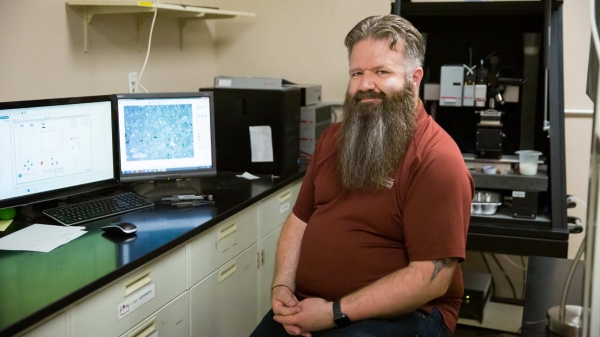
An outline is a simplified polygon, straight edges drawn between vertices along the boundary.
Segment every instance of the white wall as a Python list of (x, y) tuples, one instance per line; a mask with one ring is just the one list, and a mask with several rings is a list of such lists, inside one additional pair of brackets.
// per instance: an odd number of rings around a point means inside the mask
[(217, 57), (217, 71), (218, 75), (282, 77), (297, 83), (316, 83), (322, 85), (324, 101), (343, 101), (349, 79), (347, 53), (343, 39), (354, 25), (367, 16), (390, 13), (390, 0), (305, 0), (301, 1), (289, 0), (218, 0), (221, 7), (257, 13), (257, 18), (239, 18), (230, 22), (221, 21), (216, 23), (217, 41), (216, 45)]
[[(137, 52), (136, 14), (96, 15), (90, 25), (90, 53), (83, 53), (83, 8), (67, 6), (64, 0), (0, 0), (0, 101), (52, 98), (128, 92), (127, 73), (134, 71), (140, 72), (144, 61), (151, 20), (147, 20), (142, 30), (144, 51)], [(215, 74), (215, 51), (213, 35), (210, 26), (215, 24), (201, 21), (189, 22), (185, 29), (185, 48), (183, 52), (179, 50), (178, 20), (162, 17), (157, 17), (150, 57), (141, 82), (151, 91), (197, 91), (200, 86), (210, 85)]]
[[(584, 0), (570, 0), (563, 3), (563, 53), (564, 75), (564, 97), (566, 110), (593, 110), (593, 103), (585, 93), (590, 42), (591, 34), (589, 12), (590, 1)], [(592, 126), (592, 115), (566, 113), (565, 128), (567, 183), (567, 193), (577, 196), (587, 202)], [(569, 258), (573, 258), (585, 234), (572, 235), (569, 241)], [(569, 209), (568, 214), (582, 219), (585, 225), (586, 211), (582, 205), (578, 205), (576, 209)]]

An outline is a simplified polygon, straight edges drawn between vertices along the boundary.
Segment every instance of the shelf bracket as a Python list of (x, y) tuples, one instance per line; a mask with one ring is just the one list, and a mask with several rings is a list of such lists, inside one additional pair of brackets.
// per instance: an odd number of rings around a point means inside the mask
[(189, 20), (190, 19), (184, 18), (183, 18), (179, 20), (179, 37), (180, 47), (180, 51), (183, 51), (184, 47), (183, 34), (184, 27), (186, 26)]
[[(133, 7), (111, 6), (84, 6), (83, 21), (84, 19), (84, 52), (87, 53), (89, 52), (89, 25), (93, 18), (97, 14), (109, 14), (132, 13), (139, 13), (139, 16), (149, 12), (153, 12), (157, 9), (153, 7)], [(140, 40), (139, 35), (139, 18), (138, 21), (138, 41)], [(140, 49), (140, 45), (138, 42), (138, 49)]]
[(180, 50), (183, 51), (184, 47), (183, 31), (188, 22), (194, 20), (204, 20), (205, 13), (197, 13), (197, 14), (191, 17), (184, 17), (179, 19), (179, 28), (180, 46)]
[(84, 6), (84, 13), (83, 17), (84, 29), (84, 52), (87, 53), (89, 52), (89, 33), (88, 26), (94, 14), (90, 12), (88, 15), (88, 10), (87, 6)]

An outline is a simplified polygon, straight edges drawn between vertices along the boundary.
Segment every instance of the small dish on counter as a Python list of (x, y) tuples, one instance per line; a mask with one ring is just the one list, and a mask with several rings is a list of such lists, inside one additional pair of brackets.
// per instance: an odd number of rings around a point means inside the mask
[(497, 172), (496, 167), (494, 166), (484, 166), (482, 169), (483, 173), (488, 174), (496, 174)]

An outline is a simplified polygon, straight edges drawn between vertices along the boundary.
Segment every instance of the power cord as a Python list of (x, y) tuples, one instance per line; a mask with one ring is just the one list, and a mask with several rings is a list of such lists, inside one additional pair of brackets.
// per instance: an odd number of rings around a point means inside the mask
[(492, 282), (492, 291), (495, 297), (496, 293), (496, 290), (495, 283), (491, 269), (485, 256), (483, 252), (482, 251), (481, 255), (488, 272), (492, 277), (491, 276)]
[(496, 254), (492, 254), (492, 257), (498, 266), (508, 282), (513, 294), (513, 298), (517, 299), (516, 292), (514, 285), (503, 267), (500, 263), (495, 255)]
[(140, 81), (137, 82), (140, 87), (147, 93), (149, 92), (143, 85), (138, 82)]
[(520, 334), (522, 329), (526, 326), (535, 325), (543, 323), (547, 323), (548, 322), (547, 319), (543, 319), (545, 320), (536, 321), (526, 322), (522, 324), (522, 325), (517, 332), (519, 334)]
[(526, 280), (527, 276), (527, 269), (524, 258), (523, 256), (520, 256), (520, 258), (523, 270), (523, 279), (522, 294), (521, 294), (523, 299), (525, 299)]
[(156, 3), (156, 7), (151, 26), (148, 45), (146, 57), (136, 85), (135, 92), (139, 92), (138, 86), (141, 86), (148, 94), (148, 91), (141, 83), (142, 76), (144, 72), (149, 56), (151, 48), (151, 44), (153, 32), (153, 28), (155, 24), (155, 20), (158, 12), (158, 8), (159, 0), (157, 0)]

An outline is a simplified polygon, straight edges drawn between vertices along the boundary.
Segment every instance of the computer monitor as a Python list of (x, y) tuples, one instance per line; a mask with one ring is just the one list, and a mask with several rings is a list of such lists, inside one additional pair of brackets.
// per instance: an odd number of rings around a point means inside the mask
[(0, 208), (12, 207), (61, 198), (118, 185), (117, 176), (117, 158), (113, 144), (113, 131), (112, 106), (112, 96), (85, 97), (39, 100), (0, 103), (0, 149), (2, 158), (0, 162)]
[(216, 163), (213, 92), (192, 92), (186, 93), (137, 94), (117, 94), (120, 158), (120, 182), (154, 181), (152, 183), (134, 187), (135, 192), (154, 201), (160, 197), (185, 194), (195, 194), (200, 192), (198, 185), (194, 186), (187, 178), (216, 175)]

